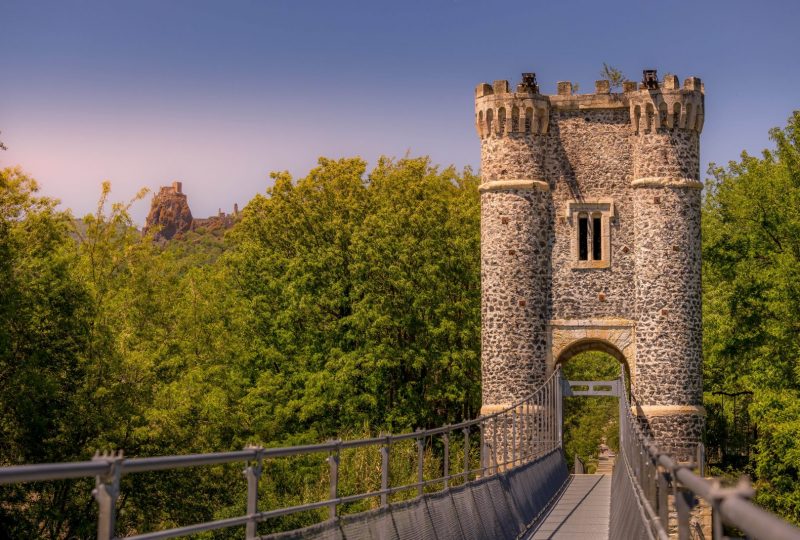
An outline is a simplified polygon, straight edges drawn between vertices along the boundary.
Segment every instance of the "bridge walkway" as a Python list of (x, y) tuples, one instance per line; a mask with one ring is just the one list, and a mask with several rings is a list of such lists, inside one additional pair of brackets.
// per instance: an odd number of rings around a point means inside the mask
[(570, 476), (566, 487), (547, 512), (538, 526), (533, 529), (527, 537), (528, 540), (539, 540), (550, 539), (565, 540), (578, 539), (607, 540), (609, 536), (611, 490), (611, 474), (580, 474)]

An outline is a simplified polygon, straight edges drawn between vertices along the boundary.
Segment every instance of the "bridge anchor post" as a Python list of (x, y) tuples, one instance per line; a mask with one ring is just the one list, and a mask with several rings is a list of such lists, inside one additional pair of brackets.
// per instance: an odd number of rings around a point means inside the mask
[(387, 436), (384, 443), (381, 447), (380, 454), (381, 452), (381, 487), (380, 504), (382, 508), (388, 507), (388, 494), (387, 492), (389, 487), (390, 445), (391, 438)]
[(425, 442), (423, 438), (416, 438), (417, 452), (417, 494), (421, 497), (424, 493), (424, 446)]
[(330, 479), (329, 498), (332, 501), (329, 505), (329, 521), (335, 521), (337, 517), (337, 504), (336, 500), (338, 497), (338, 479), (339, 473), (340, 451), (341, 440), (338, 439), (336, 448), (327, 459), (329, 466)]
[(263, 447), (257, 446), (248, 446), (244, 449), (256, 451), (256, 460), (255, 465), (250, 464), (242, 471), (247, 481), (247, 509), (248, 521), (246, 525), (246, 540), (252, 540), (258, 537), (256, 516), (258, 512), (258, 491), (259, 483), (263, 468), (262, 464), (263, 460)]
[[(469, 480), (470, 465), (469, 464), (469, 434), (470, 430), (468, 426), (462, 429), (464, 440), (464, 477), (463, 483), (466, 484)], [(480, 426), (481, 441), (483, 436), (483, 425), (481, 422)], [(483, 467), (483, 449), (481, 449), (481, 467)], [(484, 474), (481, 472), (481, 476)]]
[(110, 466), (108, 474), (96, 476), (96, 486), (92, 493), (98, 505), (97, 540), (112, 540), (115, 536), (116, 503), (120, 493), (120, 482), (122, 470), (123, 452), (110, 452), (96, 453), (91, 461), (106, 461)]

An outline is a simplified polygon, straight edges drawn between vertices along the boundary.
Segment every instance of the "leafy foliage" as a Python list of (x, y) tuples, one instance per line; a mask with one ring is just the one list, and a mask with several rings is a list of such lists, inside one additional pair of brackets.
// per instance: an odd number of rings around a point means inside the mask
[[(4, 464), (87, 459), (98, 448), (120, 448), (139, 456), (238, 449), (249, 443), (276, 445), (321, 441), (354, 432), (365, 437), (386, 429), (405, 430), (473, 417), (479, 406), (479, 251), (477, 178), (469, 172), (434, 168), (426, 159), (382, 160), (369, 175), (360, 159), (320, 160), (320, 165), (295, 183), (286, 173), (276, 173), (274, 187), (248, 204), (241, 222), (224, 238), (215, 231), (192, 233), (180, 242), (159, 245), (135, 231), (128, 214), (130, 204), (108, 204), (110, 185), (104, 184), (97, 212), (77, 220), (55, 209), (57, 201), (36, 196), (37, 184), (17, 169), (4, 170), (0, 195), (0, 272), (4, 285), (0, 299), (0, 459)], [(233, 466), (128, 476), (124, 479), (117, 530), (130, 533), (238, 515), (244, 511), (243, 478)], [(88, 481), (33, 484), (2, 489), (0, 535), (14, 537), (92, 537), (94, 508)], [(261, 493), (265, 502), (314, 496), (326, 471), (323, 459), (287, 464), (282, 482), (265, 482)], [(306, 515), (277, 522), (272, 528), (302, 525), (315, 517)], [(398, 449), (395, 475), (415, 474)], [(342, 477), (343, 486), (367, 480)]]
[(601, 78), (609, 81), (611, 89), (621, 89), (625, 80), (626, 80), (624, 74), (618, 69), (603, 62), (603, 67), (599, 74)]
[(392, 429), (425, 427), (462, 418), (477, 411), (479, 396), (479, 286), (477, 180), (467, 171), (461, 178), (452, 168), (439, 172), (424, 159), (393, 161), (383, 159), (365, 182), (365, 164), (357, 159), (335, 161), (322, 159), (319, 167), (295, 184), (286, 173), (275, 174), (275, 184), (267, 196), (257, 196), (245, 210), (242, 221), (231, 236), (232, 248), (226, 257), (241, 295), (249, 303), (259, 376), (244, 402), (255, 412), (254, 433), (306, 433), (309, 440), (335, 435), (343, 426)]
[(758, 435), (754, 456), (746, 471), (756, 474), (758, 491), (757, 501), (800, 523), (800, 481), (797, 456), (800, 449), (800, 429), (797, 400), (800, 395), (800, 324), (796, 315), (800, 312), (800, 112), (795, 112), (784, 129), (773, 129), (770, 134), (777, 147), (756, 157), (743, 153), (740, 160), (725, 167), (711, 166), (703, 212), (705, 390), (754, 391), (750, 415), (754, 419)]

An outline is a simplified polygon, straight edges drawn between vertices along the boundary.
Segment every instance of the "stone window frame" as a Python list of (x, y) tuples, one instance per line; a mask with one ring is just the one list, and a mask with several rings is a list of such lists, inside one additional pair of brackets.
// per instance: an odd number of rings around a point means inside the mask
[[(611, 221), (616, 213), (613, 199), (603, 199), (571, 201), (567, 204), (566, 215), (567, 224), (572, 228), (570, 236), (572, 269), (596, 269), (609, 268), (611, 264), (611, 245), (610, 241), (611, 231)], [(588, 260), (580, 260), (579, 255), (579, 229), (577, 216), (584, 213), (588, 214), (590, 229), (592, 218), (599, 214), (601, 221), (601, 257), (598, 261), (592, 259), (592, 249), (591, 240), (589, 240), (588, 251)]]

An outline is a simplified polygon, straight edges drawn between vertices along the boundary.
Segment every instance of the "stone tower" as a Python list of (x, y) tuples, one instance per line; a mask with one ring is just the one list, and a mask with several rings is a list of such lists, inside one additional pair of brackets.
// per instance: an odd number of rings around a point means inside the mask
[(483, 414), (487, 414), (526, 396), (560, 363), (585, 350), (601, 350), (619, 358), (630, 374), (633, 394), (660, 446), (688, 459), (700, 439), (705, 413), (702, 403), (699, 135), (703, 125), (704, 95), (700, 80), (689, 77), (681, 88), (675, 75), (658, 82), (655, 72), (647, 70), (641, 84), (626, 82), (623, 93), (611, 93), (607, 81), (597, 81), (595, 94), (573, 95), (571, 83), (558, 83), (558, 95), (541, 95), (534, 74), (525, 74), (514, 92), (504, 80), (476, 87), (475, 118), (481, 144), (481, 219)]

